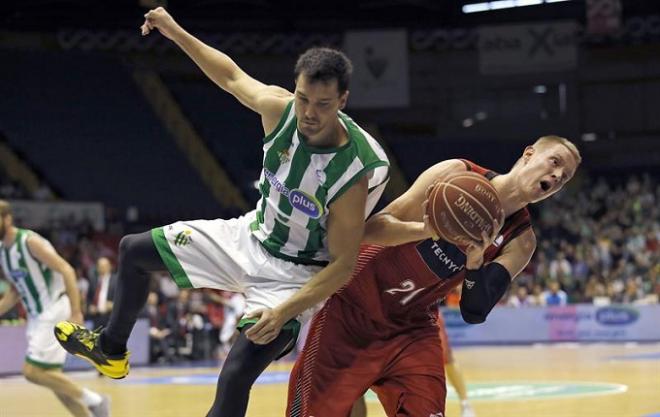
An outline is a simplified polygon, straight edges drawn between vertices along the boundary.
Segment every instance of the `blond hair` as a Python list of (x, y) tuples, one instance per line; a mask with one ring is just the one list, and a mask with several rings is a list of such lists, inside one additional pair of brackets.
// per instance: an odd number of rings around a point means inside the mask
[(11, 215), (12, 213), (11, 205), (6, 201), (0, 199), (0, 217), (4, 217), (7, 215)]
[(581, 163), (582, 159), (579, 151), (577, 147), (574, 143), (563, 137), (558, 136), (554, 135), (547, 135), (543, 136), (536, 140), (532, 146), (535, 148), (544, 148), (556, 144), (560, 144), (567, 148), (571, 153), (575, 159), (578, 165)]

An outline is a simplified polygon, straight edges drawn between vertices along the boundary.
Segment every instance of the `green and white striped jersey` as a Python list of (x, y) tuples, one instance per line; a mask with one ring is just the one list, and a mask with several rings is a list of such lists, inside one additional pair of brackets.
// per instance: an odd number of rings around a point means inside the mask
[(0, 263), (5, 277), (14, 285), (18, 292), (25, 308), (30, 316), (34, 318), (50, 308), (65, 291), (63, 277), (35, 259), (27, 247), (27, 240), (30, 235), (37, 235), (30, 230), (18, 228), (15, 243), (9, 247), (5, 247), (0, 241)]
[(251, 224), (252, 233), (271, 255), (300, 264), (325, 265), (329, 260), (326, 226), (330, 205), (357, 181), (366, 175), (369, 182), (369, 194), (365, 218), (373, 209), (389, 178), (389, 163), (384, 151), (378, 142), (346, 115), (339, 112), (339, 120), (348, 133), (349, 142), (337, 148), (316, 148), (305, 144), (297, 129), (293, 99), (287, 107), (276, 129), (264, 139), (264, 153), (263, 168), (259, 182), (261, 196), (256, 209), (256, 220)]

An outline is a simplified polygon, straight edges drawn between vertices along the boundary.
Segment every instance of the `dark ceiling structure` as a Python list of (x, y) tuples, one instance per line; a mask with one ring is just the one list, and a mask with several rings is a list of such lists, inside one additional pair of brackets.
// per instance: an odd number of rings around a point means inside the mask
[[(177, 19), (190, 29), (220, 32), (247, 31), (335, 31), (364, 28), (401, 27), (412, 29), (447, 27), (469, 27), (487, 23), (568, 19), (585, 21), (585, 0), (573, 0), (478, 13), (464, 14), (461, 7), (465, 4), (478, 2), (483, 0), (461, 1), (439, 0), (357, 0), (309, 1), (283, 0), (277, 1), (255, 0), (17, 0), (5, 0), (0, 11), (0, 28), (7, 30), (34, 31), (53, 31), (61, 28), (114, 29), (140, 27), (143, 13), (151, 6), (167, 1), (167, 7)], [(660, 0), (621, 0), (624, 18), (634, 16), (660, 13)]]

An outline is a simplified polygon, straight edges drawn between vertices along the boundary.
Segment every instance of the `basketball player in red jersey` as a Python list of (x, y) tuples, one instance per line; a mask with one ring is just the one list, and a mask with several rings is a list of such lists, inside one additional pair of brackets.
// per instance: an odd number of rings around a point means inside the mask
[[(501, 175), (466, 160), (449, 160), (438, 163), (421, 174), (410, 189), (367, 222), (364, 242), (352, 280), (339, 292), (330, 298), (314, 318), (304, 350), (295, 365), (290, 379), (287, 417), (349, 417), (353, 403), (369, 388), (376, 392), (389, 417), (444, 417), (446, 389), (441, 344), (436, 323), (437, 310), (429, 308), (456, 286), (462, 285), (460, 308), (463, 319), (469, 323), (481, 323), (506, 291), (510, 283), (529, 262), (536, 247), (536, 241), (526, 206), (549, 197), (559, 191), (574, 174), (582, 158), (574, 143), (558, 136), (544, 136), (527, 148), (509, 172)], [(458, 246), (442, 240), (435, 240), (425, 212), (428, 189), (436, 182), (461, 171), (473, 171), (487, 178), (498, 192), (505, 214), (505, 223), (496, 227), (492, 236), (482, 236), (482, 241)]]
[[(442, 314), (438, 314), (436, 318), (436, 322), (438, 329), (438, 333), (442, 349), (442, 357), (437, 360), (443, 360), (444, 368), (447, 378), (455, 390), (460, 402), (461, 413), (459, 417), (477, 417), (469, 402), (467, 388), (463, 376), (453, 355), (449, 341), (444, 320)], [(363, 396), (354, 404), (351, 412), (350, 417), (367, 417), (367, 407)]]

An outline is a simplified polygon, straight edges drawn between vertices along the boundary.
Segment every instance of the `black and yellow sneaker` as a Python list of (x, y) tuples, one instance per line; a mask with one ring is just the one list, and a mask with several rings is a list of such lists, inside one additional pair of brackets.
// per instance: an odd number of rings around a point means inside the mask
[(102, 352), (99, 343), (100, 332), (91, 331), (80, 325), (67, 321), (61, 321), (55, 325), (54, 331), (56, 338), (63, 348), (71, 354), (86, 360), (92, 364), (98, 371), (104, 375), (114, 379), (123, 379), (129, 372), (130, 368), (128, 360), (131, 352), (126, 352), (121, 355), (108, 355)]

